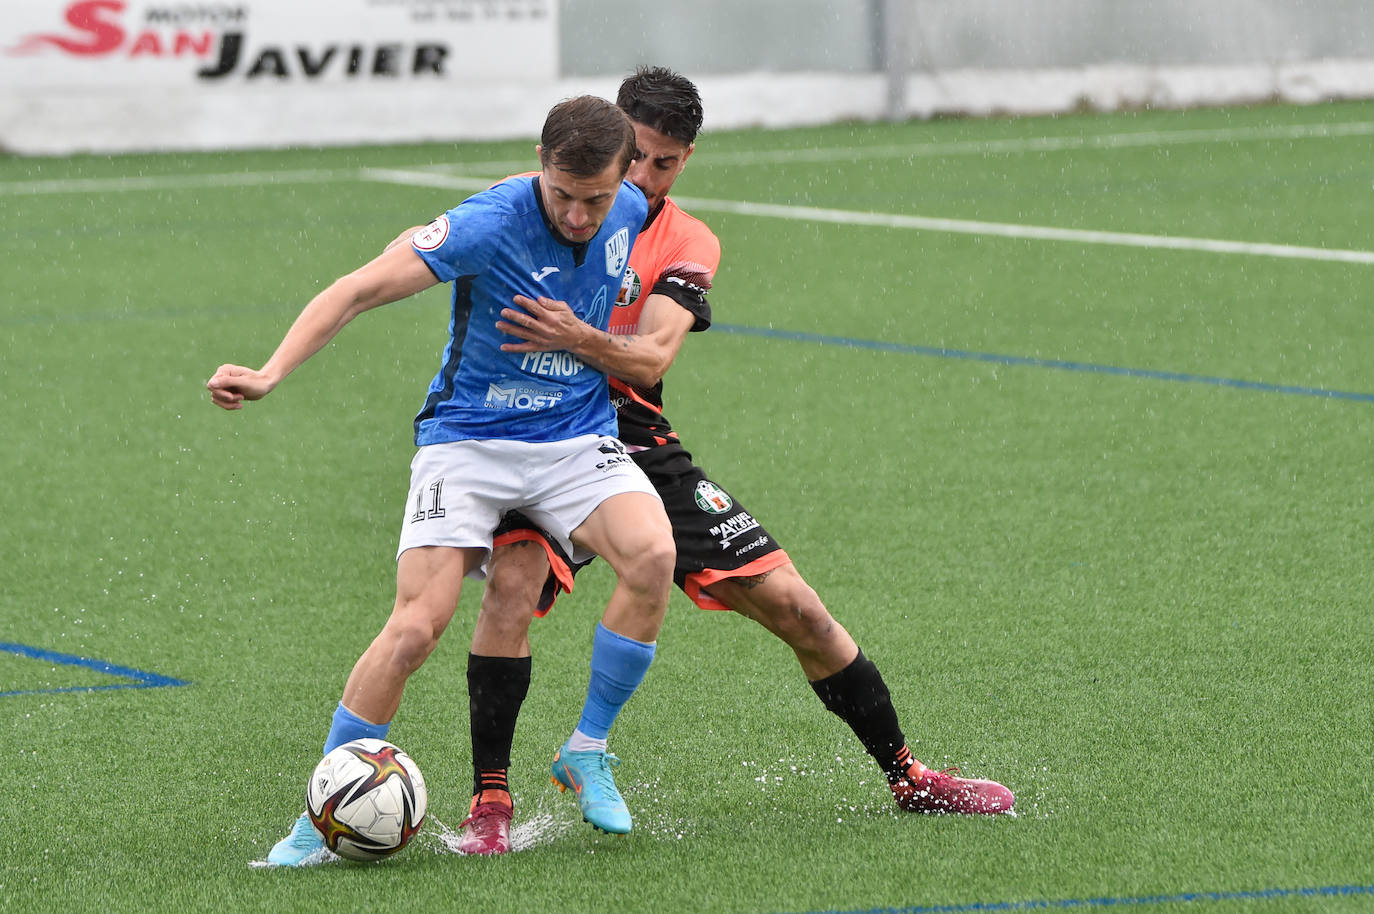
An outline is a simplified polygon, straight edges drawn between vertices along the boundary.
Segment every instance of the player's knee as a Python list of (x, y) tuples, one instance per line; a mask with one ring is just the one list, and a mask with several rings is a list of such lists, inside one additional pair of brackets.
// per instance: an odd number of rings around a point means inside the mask
[(481, 612), (494, 618), (532, 614), (550, 570), (548, 560), (542, 548), (532, 543), (498, 546), (488, 562), (486, 583), (481, 603)]
[(798, 580), (794, 585), (778, 592), (773, 599), (763, 603), (759, 607), (767, 625), (788, 643), (793, 646), (807, 646), (823, 641), (831, 635), (837, 624), (813, 589), (803, 581)]
[(642, 544), (622, 561), (619, 576), (629, 586), (644, 593), (665, 594), (670, 590), (676, 558), (676, 550), (671, 535), (664, 534), (646, 538)]
[(532, 612), (542, 591), (543, 584), (547, 576), (547, 565), (507, 560), (502, 560), (491, 563), (481, 604), (482, 612), (499, 616), (520, 615), (527, 611)]
[(524, 582), (507, 582), (512, 586), (504, 586), (495, 579), (489, 581), (481, 602), (476, 626), (485, 639), (492, 638), (508, 644), (518, 642), (525, 637), (529, 629), (541, 590), (529, 586)]
[(386, 626), (385, 633), (388, 640), (388, 657), (393, 666), (408, 675), (419, 668), (436, 646), (445, 627), (420, 614), (395, 614)]

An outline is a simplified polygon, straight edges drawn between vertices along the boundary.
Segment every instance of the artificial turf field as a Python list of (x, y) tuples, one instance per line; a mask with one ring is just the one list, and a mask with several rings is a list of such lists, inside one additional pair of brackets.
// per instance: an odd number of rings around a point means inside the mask
[(348, 669), (388, 613), (414, 417), (445, 340), (447, 288), (363, 316), (263, 402), (234, 415), (212, 408), (202, 385), (220, 362), (262, 363), (310, 295), (485, 181), (532, 165), (532, 142), (0, 161), (0, 721), (0, 894), (5, 912), (74, 911), (959, 911), (1128, 906), (1149, 911), (1365, 911), (1374, 909), (1374, 573), (1374, 344), (1368, 315), (1374, 267), (1374, 103), (706, 133), (674, 193), (722, 238), (713, 331), (691, 338), (667, 379), (668, 414), (699, 461), (763, 520), (886, 677), (917, 756), (1005, 782), (1018, 793), (1017, 816), (979, 819), (900, 815), (857, 740), (817, 702), (786, 647), (743, 618), (699, 611), (675, 592), (653, 669), (611, 734), (636, 830), (623, 839), (596, 835), (547, 781), (547, 764), (581, 708), (592, 629), (611, 583), (598, 567), (534, 629), (535, 673), (514, 746), (517, 852), (500, 859), (463, 859), (446, 850), (470, 797), (465, 656), (481, 585), (470, 585), (440, 649), (412, 681), (390, 736), (416, 758), (430, 783), (430, 821), (415, 845), (383, 864), (282, 871), (252, 866), (293, 821)]

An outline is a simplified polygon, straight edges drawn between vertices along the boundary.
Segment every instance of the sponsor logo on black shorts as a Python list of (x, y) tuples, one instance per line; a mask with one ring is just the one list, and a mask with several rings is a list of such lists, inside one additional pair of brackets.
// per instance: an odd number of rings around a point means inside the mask
[(729, 549), (733, 541), (749, 531), (760, 528), (759, 522), (746, 512), (742, 512), (727, 519), (720, 524), (710, 528), (709, 532), (714, 536), (720, 536), (720, 545), (722, 549)]
[(768, 536), (761, 536), (751, 542), (735, 551), (735, 556), (741, 556), (750, 551), (760, 546), (765, 545), (768, 541)]

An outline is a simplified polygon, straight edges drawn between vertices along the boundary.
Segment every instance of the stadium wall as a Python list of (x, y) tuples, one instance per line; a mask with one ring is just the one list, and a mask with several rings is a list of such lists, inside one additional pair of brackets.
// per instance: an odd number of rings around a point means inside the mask
[(583, 92), (611, 96), (621, 76), (642, 61), (671, 65), (698, 80), (706, 103), (708, 128), (817, 124), (840, 120), (1060, 112), (1374, 97), (1374, 21), (1362, 0), (1155, 0), (1148, 4), (1061, 0), (695, 0), (690, 4), (645, 4), (636, 0), (253, 0), (185, 3), (136, 0), (25, 0), (8, 8), (0, 29), (0, 149), (23, 154), (211, 149), (533, 137), (552, 103)]

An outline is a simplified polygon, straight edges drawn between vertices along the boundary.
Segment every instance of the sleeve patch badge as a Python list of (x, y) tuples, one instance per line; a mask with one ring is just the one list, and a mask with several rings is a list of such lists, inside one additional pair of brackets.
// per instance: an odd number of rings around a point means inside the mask
[(446, 214), (439, 217), (412, 236), (412, 244), (418, 251), (429, 252), (438, 249), (447, 239), (450, 229), (449, 219)]

